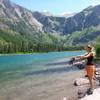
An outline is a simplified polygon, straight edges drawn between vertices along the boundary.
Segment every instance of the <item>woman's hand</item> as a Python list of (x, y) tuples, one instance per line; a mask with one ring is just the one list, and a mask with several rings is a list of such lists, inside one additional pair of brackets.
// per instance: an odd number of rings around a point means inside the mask
[(80, 59), (83, 60), (84, 60), (84, 56), (81, 56)]
[(83, 56), (77, 56), (74, 58), (79, 59)]

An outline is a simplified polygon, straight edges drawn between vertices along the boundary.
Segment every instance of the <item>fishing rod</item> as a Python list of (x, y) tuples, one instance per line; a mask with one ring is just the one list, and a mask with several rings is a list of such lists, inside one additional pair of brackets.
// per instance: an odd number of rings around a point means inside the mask
[(69, 64), (77, 67), (80, 69), (84, 69), (85, 67), (85, 60), (80, 59), (81, 56), (76, 56), (78, 57), (73, 57), (69, 60)]

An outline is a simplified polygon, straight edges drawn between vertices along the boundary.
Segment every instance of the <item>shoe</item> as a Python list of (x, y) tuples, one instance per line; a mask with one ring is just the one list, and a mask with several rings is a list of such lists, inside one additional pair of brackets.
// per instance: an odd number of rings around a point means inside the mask
[(88, 75), (85, 75), (85, 77), (88, 77)]
[(88, 96), (89, 95), (93, 94), (93, 89), (89, 88), (87, 91)]

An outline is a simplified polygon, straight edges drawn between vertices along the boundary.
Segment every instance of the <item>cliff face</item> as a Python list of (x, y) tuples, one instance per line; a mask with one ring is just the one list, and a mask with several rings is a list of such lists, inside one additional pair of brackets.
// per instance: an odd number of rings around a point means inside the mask
[[(36, 32), (42, 31), (40, 32), (44, 31), (42, 29), (42, 24), (35, 19), (32, 14), (32, 12), (22, 7), (12, 3), (8, 0), (3, 0), (1, 1), (0, 2), (0, 19), (5, 26), (7, 26), (12, 29), (14, 28), (12, 27), (20, 28), (19, 25), (20, 23), (20, 25), (23, 24), (23, 28), (27, 28), (25, 29), (30, 30)], [(5, 20), (5, 23), (3, 23), (4, 22)], [(16, 29), (15, 31), (17, 31)], [(8, 22), (10, 23), (7, 23)]]
[(66, 18), (62, 17), (46, 16), (44, 14), (37, 12), (33, 12), (33, 16), (43, 25), (43, 30), (46, 32), (50, 33), (54, 33), (63, 34), (63, 26), (66, 20)]
[(0, 0), (0, 29), (9, 29), (14, 31), (20, 34), (21, 35), (27, 35), (31, 34), (34, 35), (34, 33), (44, 33), (65, 35), (69, 38), (68, 39), (67, 43), (79, 43), (88, 42), (92, 40), (90, 39), (95, 40), (100, 34), (100, 27), (99, 29), (100, 21), (100, 5), (93, 7), (91, 6), (85, 9), (79, 13), (76, 14), (68, 17), (67, 18), (65, 17), (54, 16), (51, 14), (46, 14), (38, 12), (33, 12), (25, 8), (20, 6), (13, 3), (9, 0)]
[(86, 28), (88, 28), (92, 26), (98, 26), (100, 23), (100, 12), (99, 8), (100, 10), (100, 5), (93, 7), (91, 6), (85, 9), (81, 12), (76, 14), (73, 16), (68, 18), (62, 17), (47, 16), (43, 15), (42, 14), (38, 12), (34, 12), (33, 14), (36, 19), (43, 24), (44, 28), (45, 31), (49, 32), (53, 32), (65, 34), (71, 33), (77, 31), (81, 31), (85, 29)]
[(86, 28), (88, 28), (92, 26), (98, 26), (100, 23), (100, 12), (99, 8), (100, 10), (100, 5), (93, 7), (91, 6), (85, 9), (81, 12), (70, 18), (68, 18), (64, 25), (64, 30), (65, 28), (64, 33), (70, 33), (74, 31), (81, 31)]

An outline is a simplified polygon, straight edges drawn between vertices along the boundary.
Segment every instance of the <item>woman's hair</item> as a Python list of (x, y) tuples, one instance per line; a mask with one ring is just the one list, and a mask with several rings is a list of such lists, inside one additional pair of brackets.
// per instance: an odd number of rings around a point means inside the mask
[(95, 53), (95, 50), (93, 46), (91, 45), (87, 45), (87, 47), (91, 49), (91, 51), (95, 57), (96, 54)]
[(91, 50), (95, 48), (94, 47), (90, 45), (87, 45), (87, 47), (91, 49)]

